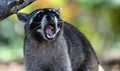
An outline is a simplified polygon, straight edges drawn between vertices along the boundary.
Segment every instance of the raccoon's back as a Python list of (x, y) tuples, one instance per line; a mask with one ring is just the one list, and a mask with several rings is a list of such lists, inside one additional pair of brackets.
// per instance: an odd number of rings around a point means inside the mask
[(98, 60), (94, 51), (92, 47), (89, 42), (83, 34), (73, 26), (65, 22), (64, 27), (64, 35), (67, 41), (68, 47), (69, 56), (70, 56), (72, 62), (73, 70), (74, 71), (78, 71), (75, 69), (80, 69), (80, 65), (82, 65), (84, 61), (87, 61), (93, 63), (93, 65), (97, 64), (95, 65), (99, 64)]
[(92, 46), (91, 45), (87, 39), (78, 29), (71, 25), (65, 22), (64, 25), (64, 35), (66, 39), (68, 42), (69, 44), (69, 41), (72, 45), (77, 47), (86, 48), (86, 51), (88, 49), (89, 50), (90, 49), (91, 51)]

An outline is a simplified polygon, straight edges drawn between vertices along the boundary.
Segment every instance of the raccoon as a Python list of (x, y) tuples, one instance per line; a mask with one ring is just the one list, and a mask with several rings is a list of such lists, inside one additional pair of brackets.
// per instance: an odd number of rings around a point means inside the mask
[(75, 28), (75, 27), (64, 21), (62, 19), (60, 15), (61, 9), (56, 10), (51, 8), (45, 8), (43, 9), (38, 9), (29, 14), (21, 13), (17, 13), (17, 16), (20, 21), (24, 23), (25, 34), (24, 47), (24, 58), (26, 71), (98, 71), (99, 67), (99, 63), (100, 64), (96, 55), (91, 45), (84, 35)]

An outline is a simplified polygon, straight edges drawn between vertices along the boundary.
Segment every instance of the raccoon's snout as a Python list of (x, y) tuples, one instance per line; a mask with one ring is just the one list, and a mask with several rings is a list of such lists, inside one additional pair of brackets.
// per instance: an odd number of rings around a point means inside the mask
[(53, 14), (48, 14), (46, 17), (47, 21), (52, 24), (55, 24), (55, 15)]
[(56, 27), (57, 23), (55, 16), (52, 14), (48, 14), (46, 17), (47, 23), (44, 28), (44, 33), (47, 39), (54, 39), (56, 36), (58, 27)]

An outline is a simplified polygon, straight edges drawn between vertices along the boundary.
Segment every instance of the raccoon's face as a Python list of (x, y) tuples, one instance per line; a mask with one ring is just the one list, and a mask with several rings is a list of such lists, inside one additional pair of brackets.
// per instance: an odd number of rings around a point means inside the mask
[(60, 13), (61, 9), (57, 10), (51, 9), (41, 9), (33, 11), (31, 14), (18, 13), (17, 15), (19, 20), (25, 23), (25, 33), (29, 34), (25, 36), (29, 37), (33, 37), (37, 39), (40, 38), (42, 38), (48, 41), (51, 41), (55, 40), (55, 39), (59, 33), (62, 29), (63, 23), (61, 17), (60, 18)]

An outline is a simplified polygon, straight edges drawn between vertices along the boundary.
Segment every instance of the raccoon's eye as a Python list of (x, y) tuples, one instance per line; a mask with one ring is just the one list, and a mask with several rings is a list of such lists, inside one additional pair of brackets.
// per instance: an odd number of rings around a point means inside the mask
[(62, 27), (62, 21), (61, 21), (59, 22), (58, 23), (58, 27)]
[(61, 27), (63, 25), (59, 23), (58, 22), (58, 27)]
[(33, 19), (33, 22), (37, 22), (41, 21), (42, 16), (40, 14), (36, 15)]

